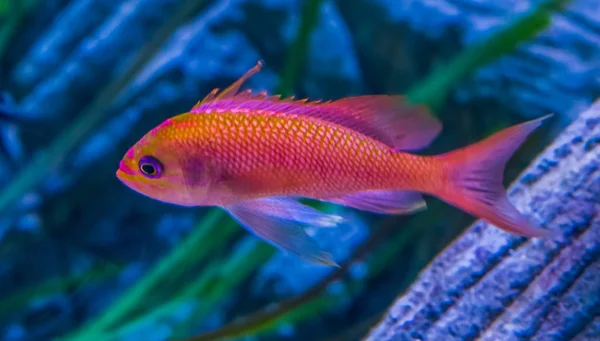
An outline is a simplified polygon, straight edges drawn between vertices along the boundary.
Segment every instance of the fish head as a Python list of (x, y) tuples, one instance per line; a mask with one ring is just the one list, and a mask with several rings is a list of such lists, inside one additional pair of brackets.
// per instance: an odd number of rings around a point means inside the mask
[(147, 133), (127, 151), (120, 162), (116, 175), (118, 179), (131, 189), (150, 198), (164, 202), (184, 206), (196, 206), (202, 203), (202, 198), (208, 196), (207, 191), (212, 181), (211, 172), (207, 169), (207, 165), (198, 154), (190, 140), (190, 135), (178, 130), (171, 118)]

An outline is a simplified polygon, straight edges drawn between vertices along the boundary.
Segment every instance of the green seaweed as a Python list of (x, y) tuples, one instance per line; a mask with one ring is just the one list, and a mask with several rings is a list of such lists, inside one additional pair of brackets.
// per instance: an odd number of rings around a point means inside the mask
[(0, 16), (2, 16), (7, 13), (9, 9), (11, 4), (9, 1), (10, 0), (0, 0)]
[(273, 247), (262, 242), (255, 238), (248, 238), (225, 263), (218, 259), (209, 264), (200, 275), (177, 295), (166, 303), (128, 322), (113, 330), (107, 329), (103, 332), (93, 335), (97, 338), (108, 341), (117, 340), (134, 332), (145, 326), (149, 326), (163, 318), (169, 317), (179, 307), (193, 302), (194, 306), (190, 315), (174, 327), (174, 336), (183, 335), (195, 322), (210, 313), (212, 308), (222, 300), (229, 292), (243, 281), (255, 270), (264, 264), (276, 251)]
[[(122, 322), (131, 314), (150, 292), (159, 285), (161, 281), (171, 278), (186, 268), (186, 264), (199, 262), (225, 243), (235, 230), (237, 224), (231, 223), (216, 223), (223, 219), (223, 212), (219, 210), (211, 210), (202, 221), (185, 240), (163, 259), (133, 287), (129, 290), (116, 302), (100, 316), (78, 331), (63, 339), (71, 341), (97, 339), (97, 337), (116, 325)], [(212, 243), (205, 243), (209, 239)]]
[(281, 94), (282, 97), (286, 97), (292, 94), (294, 81), (296, 80), (296, 74), (301, 67), (303, 62), (307, 59), (308, 47), (310, 41), (310, 37), (318, 21), (318, 17), (322, 2), (322, 0), (308, 0), (303, 8), (301, 15), (301, 22), (299, 28), (299, 33), (288, 52), (284, 70), (283, 70), (281, 82), (275, 93)]
[(118, 340), (125, 336), (129, 335), (134, 332), (163, 318), (171, 315), (173, 311), (190, 302), (194, 302), (197, 306), (201, 304), (198, 298), (212, 286), (219, 276), (220, 262), (216, 261), (211, 263), (205, 268), (200, 276), (179, 295), (174, 300), (170, 301), (155, 309), (135, 319), (134, 319), (113, 331), (103, 334), (101, 338), (106, 341), (113, 340)]
[(91, 269), (81, 274), (71, 276), (66, 278), (62, 277), (52, 278), (34, 286), (24, 288), (12, 293), (5, 299), (0, 302), (0, 316), (7, 315), (16, 311), (25, 306), (35, 299), (55, 294), (61, 293), (65, 288), (78, 285), (82, 283), (96, 282), (118, 275), (122, 269), (122, 266), (107, 266), (103, 265)]
[(247, 240), (249, 244), (246, 248), (243, 248), (226, 262), (219, 276), (218, 280), (209, 292), (202, 297), (204, 303), (192, 312), (186, 321), (176, 328), (173, 335), (175, 337), (183, 337), (191, 328), (194, 323), (208, 314), (214, 306), (223, 300), (236, 287), (250, 276), (253, 272), (259, 268), (277, 252), (276, 249), (256, 238), (252, 238)]
[[(39, 0), (22, 0), (16, 1), (4, 0), (0, 0), (0, 18), (3, 22), (0, 25), (0, 61), (8, 45), (10, 39), (25, 17), (25, 16), (37, 6)], [(6, 18), (2, 17), (6, 16)]]
[(225, 326), (218, 330), (206, 333), (185, 340), (188, 341), (204, 341), (237, 336), (248, 335), (269, 330), (279, 323), (285, 320), (288, 315), (299, 316), (306, 316), (301, 312), (297, 314), (296, 310), (313, 309), (312, 305), (307, 308), (307, 304), (319, 299), (333, 281), (342, 279), (349, 271), (352, 264), (362, 259), (368, 251), (372, 249), (388, 236), (391, 231), (396, 227), (390, 224), (379, 229), (365, 242), (359, 246), (351, 258), (344, 262), (339, 269), (337, 269), (303, 294), (279, 303), (275, 308), (269, 307), (264, 308), (248, 316), (245, 316), (242, 322), (235, 322)]

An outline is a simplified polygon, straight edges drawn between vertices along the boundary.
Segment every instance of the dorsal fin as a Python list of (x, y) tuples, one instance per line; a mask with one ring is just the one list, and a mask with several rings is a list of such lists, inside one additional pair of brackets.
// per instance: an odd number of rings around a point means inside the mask
[(238, 93), (239, 89), (244, 82), (252, 76), (259, 72), (261, 70), (263, 63), (259, 60), (256, 65), (248, 71), (242, 76), (228, 87), (219, 93), (219, 88), (213, 89), (205, 98), (195, 104), (190, 111), (192, 113), (202, 104), (212, 100), (230, 98), (236, 96), (251, 96), (251, 90), (247, 90), (241, 93)]
[(323, 119), (347, 126), (362, 132), (387, 144), (397, 150), (416, 150), (427, 147), (442, 129), (441, 122), (431, 114), (426, 106), (407, 103), (403, 96), (381, 95), (366, 95), (346, 98), (318, 105), (327, 108), (322, 114), (318, 113), (314, 116), (321, 115)]
[(272, 111), (284, 114), (309, 116), (347, 127), (377, 140), (397, 150), (417, 150), (428, 146), (441, 130), (441, 123), (431, 114), (426, 106), (410, 104), (405, 101), (403, 96), (383, 95), (369, 95), (350, 97), (334, 101), (309, 101), (305, 99), (296, 100), (293, 96), (281, 100), (280, 95), (267, 95), (266, 91), (253, 94), (251, 90), (238, 91), (242, 84), (250, 77), (260, 71), (263, 63), (259, 61), (254, 67), (223, 91), (215, 89), (193, 107), (190, 113), (199, 113), (212, 106), (225, 107)]
[(428, 146), (441, 130), (441, 124), (429, 111), (425, 105), (414, 105), (404, 102), (402, 96), (374, 95), (351, 97), (329, 102), (310, 101), (306, 99), (296, 100), (292, 97), (280, 100), (278, 96), (267, 96), (262, 93), (241, 98), (237, 96), (223, 100), (216, 101), (203, 109), (208, 109), (212, 106), (222, 108), (245, 108), (251, 112), (255, 110), (268, 111), (285, 115), (300, 115), (312, 117), (334, 123), (356, 131), (379, 141), (397, 150), (417, 150)]

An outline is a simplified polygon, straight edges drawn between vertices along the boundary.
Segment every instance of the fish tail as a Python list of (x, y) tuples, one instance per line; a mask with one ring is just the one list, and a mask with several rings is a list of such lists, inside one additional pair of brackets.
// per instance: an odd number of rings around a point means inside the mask
[(515, 152), (532, 132), (541, 125), (544, 120), (552, 115), (549, 115), (507, 128), (481, 141), (457, 150), (434, 157), (442, 162), (442, 168), (444, 172), (442, 187), (438, 193), (433, 193), (443, 200), (506, 231), (522, 236), (533, 237), (549, 236), (552, 232), (536, 225), (514, 207), (507, 198), (507, 192), (503, 185), (503, 174), (507, 162)]

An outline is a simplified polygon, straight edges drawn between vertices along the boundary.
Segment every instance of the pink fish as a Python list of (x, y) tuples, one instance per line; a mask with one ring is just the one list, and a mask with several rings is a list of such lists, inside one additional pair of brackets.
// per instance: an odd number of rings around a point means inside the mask
[(550, 233), (531, 222), (508, 202), (502, 179), (506, 162), (532, 131), (538, 127), (547, 116), (507, 128), (480, 142), (438, 156), (421, 156), (408, 153), (428, 146), (441, 130), (441, 125), (424, 106), (410, 105), (399, 96), (376, 95), (352, 97), (326, 102), (287, 99), (239, 90), (244, 81), (261, 69), (261, 62), (225, 90), (215, 89), (188, 112), (168, 119), (141, 138), (123, 157), (116, 176), (130, 188), (153, 199), (184, 206), (215, 206), (223, 208), (244, 227), (273, 245), (314, 263), (336, 265), (330, 254), (321, 249), (316, 242), (305, 233), (303, 226), (310, 225), (318, 227), (334, 226), (342, 221), (342, 217), (324, 213), (298, 202), (297, 198), (310, 198), (381, 214), (409, 214), (427, 208), (421, 193), (433, 195), (504, 230), (523, 236), (542, 236)]

